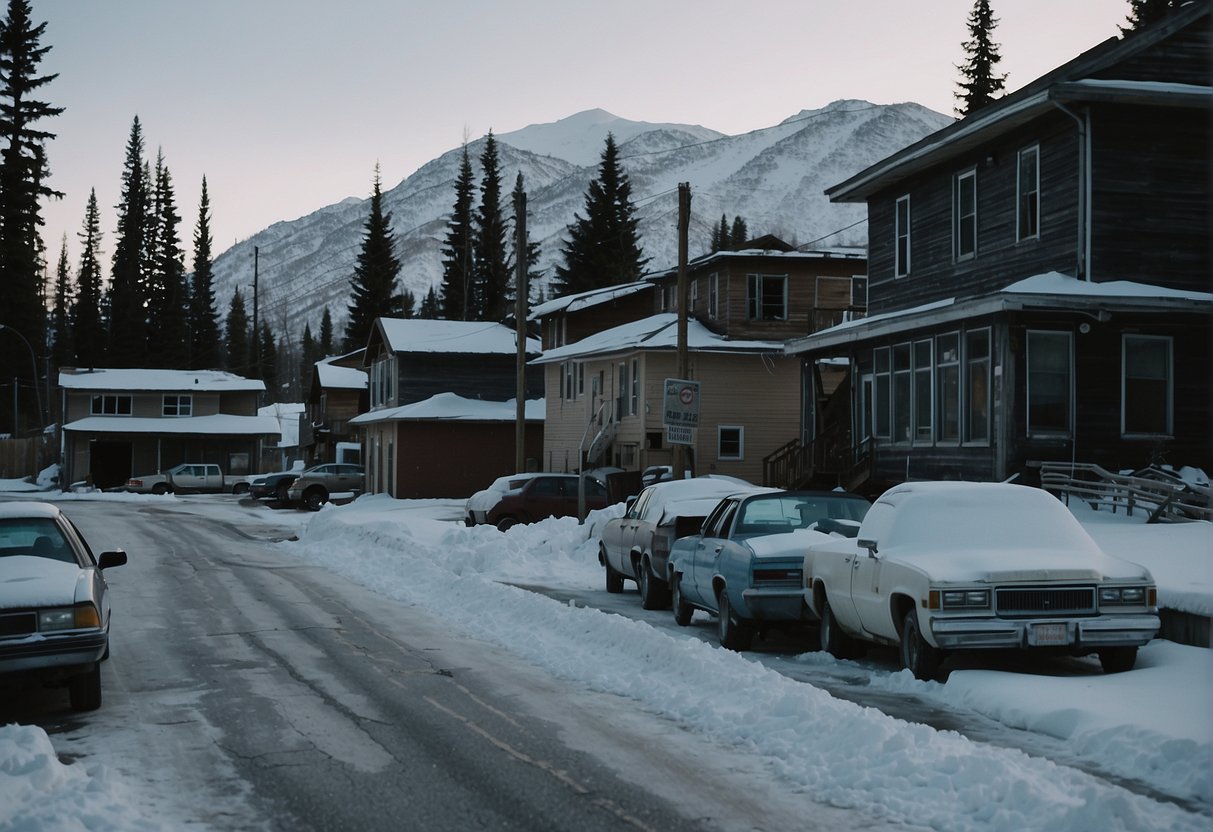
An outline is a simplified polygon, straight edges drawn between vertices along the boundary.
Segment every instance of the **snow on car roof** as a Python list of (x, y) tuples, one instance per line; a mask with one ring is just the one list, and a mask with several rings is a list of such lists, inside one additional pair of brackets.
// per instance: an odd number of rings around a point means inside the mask
[(34, 501), (22, 502), (6, 502), (0, 503), (0, 518), (23, 518), (27, 517), (50, 518), (56, 517), (60, 512), (58, 507), (50, 503)]
[(661, 522), (676, 516), (696, 516), (700, 514), (704, 502), (710, 502), (708, 512), (722, 499), (733, 494), (756, 492), (763, 490), (760, 486), (746, 485), (735, 479), (717, 479), (709, 477), (698, 477), (690, 479), (665, 481), (648, 486), (652, 493), (645, 508), (645, 514), (650, 517), (661, 516)]

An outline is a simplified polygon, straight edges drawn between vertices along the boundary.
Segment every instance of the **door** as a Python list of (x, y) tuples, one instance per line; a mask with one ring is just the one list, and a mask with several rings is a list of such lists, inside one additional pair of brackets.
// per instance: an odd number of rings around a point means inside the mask
[(891, 615), (889, 611), (888, 600), (880, 594), (880, 582), (882, 567), (884, 560), (879, 554), (872, 556), (866, 549), (858, 549), (852, 572), (851, 595), (859, 627), (865, 632), (889, 636), (890, 632), (886, 632)]
[(691, 583), (697, 600), (704, 604), (716, 608), (712, 584), (721, 552), (724, 547), (738, 504), (738, 500), (727, 500), (717, 511), (713, 522), (705, 526), (704, 534), (697, 540), (692, 558), (692, 578)]

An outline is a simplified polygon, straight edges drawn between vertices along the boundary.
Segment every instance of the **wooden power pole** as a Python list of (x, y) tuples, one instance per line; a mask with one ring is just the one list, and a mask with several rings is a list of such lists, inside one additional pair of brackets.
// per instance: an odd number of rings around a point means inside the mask
[[(678, 185), (678, 218), (677, 311), (678, 315), (677, 338), (677, 370), (678, 378), (684, 380), (688, 379), (689, 370), (688, 347), (688, 300), (689, 296), (687, 268), (688, 256), (688, 234), (690, 214), (691, 192), (689, 183), (683, 182)], [(674, 468), (672, 475), (674, 479), (684, 479), (686, 457), (684, 444), (676, 444), (674, 448)]]
[(515, 310), (517, 351), (516, 374), (516, 387), (515, 472), (526, 471), (525, 441), (526, 437), (526, 388), (525, 379), (527, 325), (526, 327), (528, 287), (527, 282), (527, 270), (526, 193), (518, 190), (515, 194), (514, 210), (516, 219), (515, 263)]

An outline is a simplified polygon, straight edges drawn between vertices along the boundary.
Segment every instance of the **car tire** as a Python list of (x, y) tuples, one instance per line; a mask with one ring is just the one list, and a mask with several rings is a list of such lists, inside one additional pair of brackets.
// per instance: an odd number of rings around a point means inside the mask
[(753, 628), (751, 623), (736, 616), (733, 611), (728, 598), (727, 589), (722, 588), (718, 597), (718, 633), (721, 646), (727, 649), (740, 652), (750, 648), (753, 638)]
[(249, 490), (249, 484), (241, 482), (234, 485), (232, 491), (233, 495), (237, 495), (237, 496), (246, 494)]
[(676, 624), (683, 627), (688, 626), (692, 619), (694, 608), (683, 599), (681, 588), (681, 577), (680, 573), (674, 573), (671, 582), (671, 604)]
[(69, 697), (71, 708), (76, 711), (90, 711), (98, 709), (101, 704), (101, 675), (99, 663), (94, 663), (90, 671), (71, 677), (69, 681)]
[(504, 516), (496, 523), (496, 527), (499, 531), (504, 532), (518, 523), (518, 520), (512, 516)]
[(1111, 647), (1101, 649), (1097, 651), (1103, 672), (1107, 674), (1126, 672), (1134, 668), (1138, 647)]
[(286, 483), (280, 483), (276, 488), (275, 492), (277, 501), (282, 504), (286, 505), (289, 501), (289, 493), (288, 495), (289, 485)]
[(167, 484), (163, 483), (157, 483), (151, 488), (151, 493), (155, 495), (163, 495), (169, 493), (170, 490)]
[(623, 592), (624, 579), (623, 575), (615, 570), (604, 556), (605, 576), (605, 588), (608, 593), (613, 594), (618, 594)]
[(305, 493), (303, 499), (305, 507), (310, 511), (319, 511), (322, 505), (328, 501), (328, 493), (322, 488), (312, 488)]
[(823, 599), (820, 626), (820, 649), (839, 659), (849, 659), (854, 658), (862, 652), (859, 644), (841, 629), (827, 599)]
[(658, 610), (667, 608), (670, 602), (668, 589), (663, 582), (654, 575), (647, 560), (642, 560), (638, 569), (638, 584), (643, 608), (647, 610)]
[(911, 608), (904, 618), (901, 636), (900, 655), (903, 667), (910, 670), (914, 677), (920, 680), (927, 681), (934, 679), (938, 673), (942, 658), (941, 652), (926, 642), (921, 633), (916, 611)]

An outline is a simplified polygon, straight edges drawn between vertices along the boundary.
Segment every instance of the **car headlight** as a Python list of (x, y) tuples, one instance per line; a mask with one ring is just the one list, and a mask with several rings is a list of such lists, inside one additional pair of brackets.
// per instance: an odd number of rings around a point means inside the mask
[(94, 605), (89, 602), (72, 607), (47, 609), (39, 612), (39, 632), (73, 629), (92, 628), (100, 627), (99, 615)]
[(1134, 586), (1132, 587), (1104, 587), (1100, 589), (1100, 603), (1110, 605), (1142, 605), (1146, 603), (1149, 588), (1142, 586)]
[(943, 609), (988, 609), (990, 605), (990, 593), (988, 589), (981, 590), (946, 590), (941, 593), (942, 605)]

